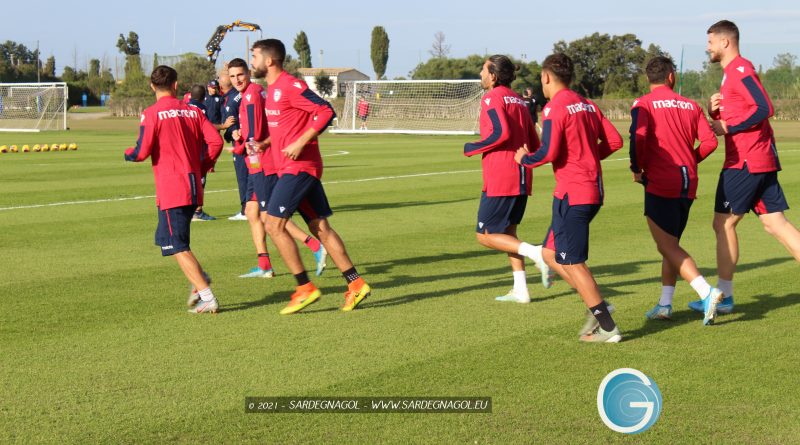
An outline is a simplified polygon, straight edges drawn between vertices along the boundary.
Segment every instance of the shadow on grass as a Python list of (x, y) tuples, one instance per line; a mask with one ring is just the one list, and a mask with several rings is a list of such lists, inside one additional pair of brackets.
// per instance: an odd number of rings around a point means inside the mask
[[(715, 325), (720, 326), (732, 323), (748, 322), (763, 319), (766, 314), (776, 309), (800, 304), (800, 293), (792, 293), (780, 297), (778, 296), (762, 294), (754, 297), (756, 301), (744, 304), (736, 304), (732, 314), (718, 315)], [(689, 323), (696, 323), (700, 326), (703, 318), (702, 314), (687, 308), (673, 313), (672, 320), (648, 320), (641, 328), (631, 331), (624, 331), (625, 341), (642, 337)], [(713, 325), (705, 328), (712, 329)]]
[(472, 197), (468, 198), (442, 201), (417, 201), (395, 202), (376, 203), (335, 206), (332, 208), (334, 212), (369, 211), (410, 207), (432, 206), (435, 205), (450, 204), (468, 201), (473, 201), (476, 199)]

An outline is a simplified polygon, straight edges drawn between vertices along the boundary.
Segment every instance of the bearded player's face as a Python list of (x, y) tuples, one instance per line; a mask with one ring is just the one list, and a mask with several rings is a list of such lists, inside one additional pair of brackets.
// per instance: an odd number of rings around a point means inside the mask
[(251, 52), (251, 66), (253, 77), (258, 78), (262, 78), (266, 75), (267, 69), (267, 62), (266, 57), (260, 49), (253, 48)]

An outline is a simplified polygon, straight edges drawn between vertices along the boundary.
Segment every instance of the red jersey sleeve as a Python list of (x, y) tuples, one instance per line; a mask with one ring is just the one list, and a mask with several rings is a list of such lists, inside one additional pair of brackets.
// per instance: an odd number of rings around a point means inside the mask
[(642, 170), (642, 166), (646, 164), (646, 152), (645, 148), (647, 143), (647, 133), (650, 117), (647, 108), (640, 105), (638, 99), (634, 104), (631, 110), (630, 144), (629, 146), (630, 166), (631, 171), (639, 174)]
[(730, 80), (734, 82), (734, 87), (741, 96), (745, 99), (749, 113), (744, 113), (733, 118), (729, 118), (726, 122), (729, 134), (735, 134), (749, 129), (757, 125), (774, 114), (774, 109), (772, 104), (756, 73), (749, 67), (742, 66), (744, 72), (742, 76)]
[(509, 140), (510, 136), (508, 129), (508, 124), (504, 110), (502, 108), (502, 102), (496, 99), (489, 102), (493, 105), (488, 106), (485, 101), (482, 102), (481, 119), (481, 128), (490, 128), (489, 134), (481, 140), (476, 142), (468, 143), (464, 144), (464, 155), (468, 157), (487, 152), (499, 147)]
[(224, 144), (219, 132), (211, 122), (206, 117), (201, 117), (201, 127), (203, 138), (205, 142), (205, 152), (202, 157), (203, 161), (203, 165), (201, 167), (202, 174), (205, 175), (215, 164), (221, 153), (223, 145)]
[(295, 81), (291, 90), (295, 93), (290, 95), (290, 104), (294, 107), (304, 111), (312, 115), (309, 128), (313, 128), (319, 135), (329, 126), (336, 115), (330, 103), (324, 100), (306, 86), (305, 82)]
[(701, 109), (697, 114), (697, 136), (700, 142), (699, 146), (694, 151), (697, 162), (700, 162), (709, 156), (718, 146), (718, 140), (716, 136), (713, 132)]
[(139, 136), (135, 147), (128, 148), (125, 152), (125, 161), (141, 162), (148, 158), (157, 144), (157, 123), (154, 116), (147, 117), (147, 113), (143, 112), (140, 118)]
[(597, 105), (592, 103), (598, 111), (597, 111), (601, 120), (601, 131), (599, 135), (598, 151), (599, 157), (601, 160), (606, 158), (623, 146), (623, 141), (622, 137), (616, 128), (602, 113)]
[(563, 144), (565, 121), (565, 115), (549, 105), (543, 109), (542, 115), (545, 117), (542, 123), (542, 137), (540, 147), (534, 152), (523, 157), (520, 164), (529, 168), (534, 168), (547, 163), (551, 162), (558, 157)]

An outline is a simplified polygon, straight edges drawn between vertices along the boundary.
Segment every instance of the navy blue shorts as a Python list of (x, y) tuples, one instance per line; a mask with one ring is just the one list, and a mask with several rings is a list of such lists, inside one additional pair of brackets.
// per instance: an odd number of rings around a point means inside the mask
[(268, 215), (281, 218), (288, 219), (298, 210), (306, 223), (318, 219), (328, 218), (333, 214), (321, 182), (313, 176), (302, 171), (299, 175), (285, 174), (278, 178), (267, 206)]
[(240, 202), (242, 205), (249, 200), (249, 196), (247, 193), (247, 180), (249, 173), (244, 157), (239, 155), (233, 155), (233, 159), (234, 169), (236, 176), (239, 194), (240, 198)]
[(751, 175), (745, 163), (744, 169), (723, 169), (720, 175), (716, 194), (715, 213), (731, 213), (742, 216), (752, 210), (758, 215), (786, 211), (789, 207), (777, 177), (777, 172), (757, 173)]
[(246, 192), (248, 197), (248, 201), (254, 201), (258, 203), (260, 211), (265, 212), (267, 208), (268, 203), (275, 181), (272, 177), (277, 175), (266, 176), (260, 172), (259, 173), (249, 174), (247, 181), (247, 187)]
[(569, 205), (568, 196), (563, 199), (554, 198), (552, 210), (552, 219), (551, 226), (543, 242), (544, 247), (554, 251), (556, 262), (563, 265), (579, 264), (584, 263), (588, 260), (589, 239), (589, 225), (599, 211), (601, 206), (597, 204)]
[(497, 233), (504, 233), (509, 226), (520, 224), (525, 212), (528, 196), (526, 195), (511, 196), (489, 197), (483, 191), (481, 198), (478, 213), (478, 221), (475, 232), (492, 234)]
[(687, 224), (690, 210), (693, 200), (689, 198), (666, 198), (645, 192), (644, 215), (648, 217), (663, 231), (679, 239), (680, 239)]
[(197, 206), (192, 205), (162, 210), (158, 210), (158, 225), (155, 234), (155, 244), (161, 247), (162, 256), (170, 256), (177, 253), (190, 250), (190, 224)]

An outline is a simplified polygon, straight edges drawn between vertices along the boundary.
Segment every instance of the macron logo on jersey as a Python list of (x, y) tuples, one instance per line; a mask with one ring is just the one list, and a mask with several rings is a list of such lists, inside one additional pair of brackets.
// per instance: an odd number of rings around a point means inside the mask
[(250, 101), (251, 98), (251, 94), (248, 94), (244, 97), (248, 100), (246, 101)]
[(744, 73), (745, 69), (745, 67), (743, 66), (739, 66), (741, 67), (738, 67), (735, 69), (741, 73)]
[(652, 101), (652, 104), (655, 109), (668, 108), (677, 108), (687, 110), (693, 110), (695, 109), (692, 103), (690, 102), (672, 99), (670, 100), (658, 100)]
[(281, 213), (285, 213), (284, 212), (286, 208), (284, 206), (280, 206), (279, 209)]
[(143, 114), (141, 114), (140, 119), (140, 123), (143, 123), (145, 120), (145, 115)]
[(525, 106), (525, 101), (519, 98), (511, 96), (503, 96), (503, 100), (505, 104), (516, 104), (520, 105)]
[(198, 112), (194, 109), (180, 110), (170, 109), (172, 110), (160, 111), (158, 112), (158, 116), (159, 120), (162, 120), (172, 118), (179, 118), (177, 117), (186, 118), (198, 118), (199, 116)]
[(302, 86), (300, 82), (295, 82), (294, 81), (293, 86), (299, 89), (302, 89)]
[(546, 107), (543, 111), (545, 117), (548, 117), (551, 110), (551, 108), (550, 107)]
[(639, 99), (637, 99), (633, 102), (632, 107), (634, 107), (639, 103)]
[(566, 107), (568, 111), (571, 115), (580, 112), (588, 111), (594, 113), (597, 111), (594, 105), (586, 103), (580, 102), (579, 103), (568, 105)]
[(486, 98), (484, 101), (487, 106), (491, 105), (490, 104), (491, 99), (490, 98)]
[(567, 252), (561, 252), (560, 255), (562, 258), (563, 261), (565, 259), (567, 254), (565, 253)]

